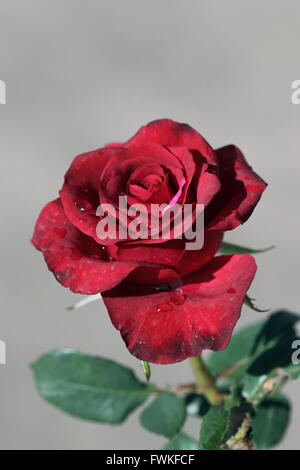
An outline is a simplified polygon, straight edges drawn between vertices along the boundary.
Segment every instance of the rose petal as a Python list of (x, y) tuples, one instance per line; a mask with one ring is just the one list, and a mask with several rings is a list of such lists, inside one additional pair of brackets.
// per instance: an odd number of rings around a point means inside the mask
[(207, 219), (209, 228), (222, 231), (231, 230), (243, 223), (249, 218), (267, 185), (252, 169), (247, 162), (240, 150), (232, 145), (215, 150), (219, 165), (220, 172), (219, 176), (221, 183), (221, 188), (217, 195), (214, 197), (206, 210)]
[(70, 222), (64, 213), (61, 201), (58, 199), (47, 204), (42, 211), (37, 221), (32, 241), (36, 248), (42, 252), (49, 269), (52, 271), (56, 278), (64, 287), (68, 287), (74, 292), (78, 292), (84, 294), (95, 294), (112, 288), (119, 284), (128, 274), (139, 265), (135, 261), (121, 262), (109, 261), (106, 251), (92, 239), (83, 234), (73, 225)]
[[(167, 266), (176, 271), (181, 277), (191, 273), (197, 271), (211, 260), (218, 250), (223, 238), (223, 232), (209, 231), (204, 234), (205, 242), (203, 248), (199, 250), (187, 250), (186, 247), (187, 240), (181, 239), (170, 240), (163, 243), (150, 245), (145, 245), (141, 243), (131, 244), (127, 242), (111, 246), (107, 248), (110, 255), (115, 259), (119, 261), (129, 261), (133, 260), (142, 263), (148, 263)], [(134, 276), (138, 284), (149, 284), (153, 285), (158, 284), (157, 280), (152, 279), (148, 273), (147, 278), (147, 283), (140, 269), (131, 274), (131, 278)]]
[(181, 277), (191, 273), (197, 271), (208, 263), (214, 256), (217, 252), (221, 244), (223, 237), (223, 233), (219, 231), (204, 231), (204, 243), (203, 247), (199, 250), (190, 250), (184, 249), (177, 261), (176, 268), (177, 271)]
[(189, 357), (200, 355), (203, 349), (220, 350), (226, 347), (230, 339), (234, 327), (239, 317), (245, 295), (254, 277), (256, 270), (255, 260), (249, 255), (218, 256), (201, 270), (183, 279), (181, 289), (165, 292), (155, 292), (148, 290), (141, 291), (140, 287), (133, 287), (130, 292), (128, 283), (124, 282), (116, 288), (103, 294), (104, 301), (113, 324), (119, 330), (130, 352), (139, 359), (160, 364), (166, 364), (181, 361)]
[(146, 262), (144, 263), (141, 262), (139, 267), (132, 271), (128, 276), (128, 283), (133, 283), (138, 286), (156, 286), (168, 284), (178, 279), (179, 279), (178, 273), (173, 269), (167, 266), (149, 263)]
[[(129, 222), (125, 210), (118, 210), (119, 194), (125, 195), (124, 191), (126, 184), (137, 172), (137, 167), (142, 169), (148, 164), (154, 165), (154, 163), (164, 169), (165, 182), (149, 201), (142, 201), (146, 210), (139, 215), (140, 221), (150, 229), (149, 224), (150, 204), (159, 204), (165, 198), (164, 204), (168, 204), (180, 189), (185, 181), (185, 170), (181, 162), (172, 152), (160, 145), (151, 143), (145, 143), (130, 146), (129, 148), (117, 149), (118, 153), (109, 160), (101, 175), (99, 192), (101, 203), (112, 204), (117, 210), (117, 216), (122, 227), (127, 227)], [(128, 206), (140, 202), (131, 195), (127, 197)], [(147, 230), (143, 230), (145, 233), (145, 239), (144, 243), (153, 243), (153, 239), (149, 241), (149, 235)], [(159, 216), (155, 227), (159, 230), (161, 217)], [(111, 240), (102, 240), (102, 244), (111, 245)], [(114, 240), (115, 244), (120, 239), (117, 237)], [(173, 189), (169, 180), (172, 178)], [(172, 189), (175, 194), (170, 194)], [(131, 243), (136, 244), (135, 239)], [(159, 235), (159, 241), (162, 239)], [(159, 174), (157, 169), (156, 174)]]
[(155, 164), (167, 169), (172, 173), (179, 184), (183, 176), (183, 167), (179, 160), (170, 152), (160, 145), (149, 143), (131, 145), (129, 148), (116, 149), (112, 149), (112, 155), (102, 172), (100, 180), (100, 199), (102, 203), (112, 203), (117, 204), (120, 193), (124, 192), (124, 183), (130, 180), (132, 174), (140, 167), (150, 164)]
[(137, 271), (132, 273), (128, 279), (138, 284), (147, 285), (156, 285), (168, 283), (179, 277), (175, 267), (178, 259), (184, 248), (183, 240), (172, 240), (153, 246), (146, 246), (140, 243), (135, 244), (131, 244), (127, 242), (110, 246), (107, 248), (110, 255), (117, 261), (125, 261), (125, 262), (133, 260), (138, 262), (141, 266), (135, 270)]
[(196, 195), (196, 200), (198, 204), (202, 204), (207, 205), (218, 192), (221, 188), (221, 184), (218, 176), (219, 172), (219, 168), (213, 165), (208, 164), (198, 150), (191, 151), (194, 159), (196, 166), (195, 174), (193, 178), (193, 185), (194, 191)]
[(99, 201), (99, 185), (101, 173), (111, 155), (117, 151), (117, 149), (100, 149), (77, 156), (73, 161), (65, 176), (65, 181), (60, 194), (65, 213), (69, 219), (81, 232), (94, 238), (95, 241), (100, 242), (96, 234), (96, 228), (99, 218), (95, 216)]
[(140, 128), (138, 132), (133, 137), (123, 144), (126, 148), (134, 144), (149, 142), (158, 144), (169, 147), (185, 147), (189, 149), (194, 149), (199, 151), (209, 164), (216, 165), (216, 159), (213, 150), (203, 137), (195, 130), (187, 124), (176, 122), (170, 119), (162, 119), (153, 121), (146, 125)]

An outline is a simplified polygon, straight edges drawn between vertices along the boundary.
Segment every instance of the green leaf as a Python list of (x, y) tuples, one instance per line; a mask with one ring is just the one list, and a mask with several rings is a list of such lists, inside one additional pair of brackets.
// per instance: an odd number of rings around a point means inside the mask
[(275, 346), (268, 349), (257, 356), (249, 366), (244, 378), (243, 396), (255, 403), (259, 403), (265, 396), (273, 391), (285, 376), (295, 380), (300, 374), (300, 364), (294, 364), (291, 362), (292, 352), (291, 345), (295, 339), (295, 335), (290, 335), (278, 342)]
[(83, 419), (114, 424), (122, 422), (132, 411), (143, 403), (154, 388), (138, 380), (130, 369), (110, 360), (83, 354), (77, 351), (68, 349), (61, 349), (44, 355), (32, 365), (37, 387), (42, 397), (62, 410), (72, 415)]
[(185, 420), (186, 414), (184, 399), (168, 393), (163, 393), (156, 398), (153, 402), (144, 409), (140, 417), (141, 424), (148, 430), (157, 434), (160, 434), (170, 438), (179, 432)]
[(252, 423), (254, 440), (257, 448), (260, 449), (268, 449), (277, 445), (282, 439), (288, 426), (290, 415), (290, 409), (291, 409), (289, 400), (283, 395), (278, 395), (262, 402), (257, 408), (257, 413)]
[(214, 374), (218, 374), (224, 370), (235, 366), (230, 372), (228, 369), (228, 375), (233, 378), (240, 378), (247, 368), (253, 350), (255, 346), (255, 342), (258, 335), (261, 331), (264, 325), (264, 321), (260, 321), (242, 329), (233, 335), (227, 348), (222, 351), (212, 353), (208, 356), (207, 365), (210, 371)]
[(241, 392), (241, 388), (238, 382), (234, 382), (227, 393), (227, 395), (224, 404), (224, 408), (228, 411), (234, 407), (236, 407), (240, 405), (242, 400)]
[(264, 249), (254, 249), (247, 247), (234, 244), (223, 241), (218, 251), (218, 254), (222, 255), (245, 254), (257, 254), (261, 253), (266, 252), (274, 248), (274, 246), (271, 246)]
[(185, 396), (185, 402), (187, 414), (191, 416), (197, 416), (195, 417), (203, 416), (207, 413), (210, 407), (210, 405), (206, 398), (202, 395), (194, 393), (191, 393)]
[(269, 309), (259, 309), (254, 303), (255, 299), (252, 298), (247, 295), (246, 295), (244, 300), (244, 304), (246, 305), (253, 310), (259, 313), (265, 313), (271, 310)]
[(220, 374), (225, 376), (231, 380), (236, 380), (240, 383), (246, 374), (251, 374), (245, 380), (249, 389), (244, 396), (248, 398), (257, 391), (267, 378), (268, 374), (274, 371), (275, 368), (281, 367), (294, 379), (300, 375), (300, 365), (291, 363), (292, 352), (291, 345), (293, 340), (297, 339), (295, 331), (295, 324), (299, 321), (300, 316), (287, 311), (278, 311), (270, 316), (267, 320), (258, 322), (244, 328), (233, 335), (227, 348), (222, 351), (211, 353), (208, 358), (207, 365), (210, 371), (216, 375)]
[(256, 341), (256, 347), (252, 359), (249, 363), (243, 381), (243, 395), (246, 399), (251, 401), (256, 404), (260, 403), (264, 397), (274, 391), (285, 376), (295, 380), (300, 374), (300, 364), (293, 364), (292, 359), (293, 350), (292, 345), (297, 338), (295, 330), (295, 325), (299, 320), (299, 316), (285, 311), (281, 311), (274, 314), (267, 320)]
[(228, 412), (223, 408), (219, 406), (213, 406), (206, 414), (203, 419), (200, 432), (200, 440), (199, 444), (201, 450), (215, 450), (219, 449), (226, 432), (228, 420)]
[(179, 433), (179, 434), (169, 441), (163, 448), (163, 450), (199, 450), (199, 448), (196, 441), (185, 433)]

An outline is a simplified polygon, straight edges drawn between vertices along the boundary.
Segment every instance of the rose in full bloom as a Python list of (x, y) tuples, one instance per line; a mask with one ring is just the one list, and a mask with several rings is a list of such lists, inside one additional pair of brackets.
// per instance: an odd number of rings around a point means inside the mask
[[(119, 330), (130, 352), (140, 359), (160, 364), (173, 363), (192, 356), (199, 356), (204, 349), (219, 350), (226, 348), (239, 315), (246, 293), (255, 275), (256, 265), (251, 255), (216, 256), (225, 232), (235, 228), (248, 219), (267, 184), (253, 171), (238, 148), (232, 145), (213, 150), (201, 135), (188, 125), (162, 118), (141, 128), (128, 142), (110, 144), (105, 147), (77, 156), (66, 173), (59, 198), (47, 204), (42, 211), (36, 224), (32, 241), (36, 248), (41, 250), (49, 268), (62, 285), (82, 294), (101, 293), (113, 325)], [(99, 204), (109, 204), (116, 209), (117, 224), (121, 226), (125, 222), (118, 206), (120, 195), (126, 196), (129, 204), (141, 203), (148, 208), (153, 204), (195, 204), (204, 204), (204, 244), (200, 250), (186, 250), (186, 237), (177, 238), (171, 232), (169, 239), (163, 239), (160, 232), (155, 239), (139, 239), (121, 238), (116, 234), (115, 238), (98, 239), (97, 228), (100, 218), (97, 211)]]

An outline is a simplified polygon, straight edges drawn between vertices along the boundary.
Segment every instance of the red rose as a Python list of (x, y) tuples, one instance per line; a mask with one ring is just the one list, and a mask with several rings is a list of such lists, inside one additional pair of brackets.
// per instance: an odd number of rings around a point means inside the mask
[[(67, 172), (59, 198), (45, 206), (37, 221), (32, 242), (43, 254), (49, 268), (62, 285), (82, 294), (103, 293), (103, 298), (113, 324), (119, 330), (130, 352), (140, 359), (162, 364), (180, 361), (188, 357), (200, 355), (203, 349), (219, 350), (226, 347), (238, 318), (245, 295), (255, 275), (256, 265), (251, 255), (215, 256), (221, 244), (224, 231), (233, 229), (248, 219), (267, 184), (252, 170), (238, 148), (232, 145), (214, 151), (198, 132), (187, 125), (164, 119), (145, 125), (126, 143), (111, 144), (103, 148), (76, 157)], [(118, 228), (129, 224), (118, 204), (120, 195), (126, 196), (129, 205), (140, 203), (151, 211), (151, 204), (184, 205), (205, 204), (204, 246), (199, 250), (186, 250), (186, 237), (176, 238), (173, 230), (167, 240), (162, 237), (163, 225), (156, 238), (135, 239), (120, 237), (118, 232), (114, 239), (99, 239), (97, 229), (100, 219), (97, 209), (100, 204), (111, 204)]]

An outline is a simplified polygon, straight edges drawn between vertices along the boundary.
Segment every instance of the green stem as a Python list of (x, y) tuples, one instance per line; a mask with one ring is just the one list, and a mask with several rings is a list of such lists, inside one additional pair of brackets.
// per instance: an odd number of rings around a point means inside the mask
[(251, 430), (252, 420), (250, 413), (246, 413), (242, 422), (235, 435), (231, 436), (226, 442), (225, 449), (236, 450), (249, 450), (253, 449), (253, 442), (249, 434)]
[(203, 394), (207, 399), (211, 405), (218, 405), (223, 402), (224, 398), (219, 392), (215, 385), (214, 379), (206, 367), (202, 358), (200, 357), (190, 357), (189, 360), (195, 374), (197, 387), (197, 391)]

